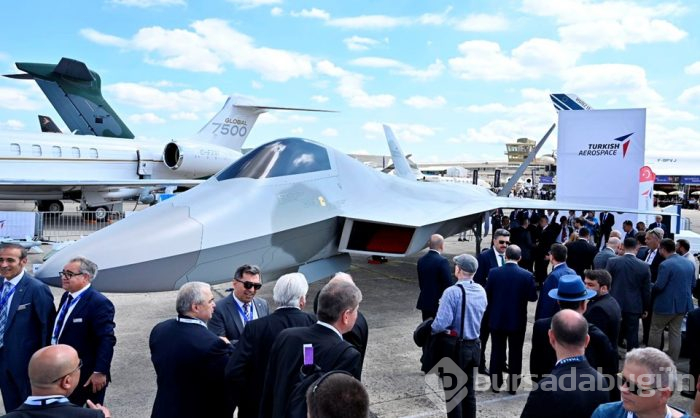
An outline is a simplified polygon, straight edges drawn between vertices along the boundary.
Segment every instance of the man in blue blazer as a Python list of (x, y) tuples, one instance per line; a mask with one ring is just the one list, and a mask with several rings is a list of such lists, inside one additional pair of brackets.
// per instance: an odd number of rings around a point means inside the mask
[(438, 234), (433, 234), (430, 239), (428, 252), (420, 258), (417, 263), (417, 272), (420, 291), (416, 306), (422, 313), (422, 319), (435, 318), (438, 308), (438, 302), (444, 290), (454, 284), (454, 280), (452, 274), (452, 270), (446, 258), (441, 255), (444, 250), (444, 238)]
[(519, 386), (522, 367), (522, 353), (526, 329), (527, 309), (528, 301), (537, 301), (537, 295), (534, 277), (532, 273), (518, 266), (518, 262), (521, 258), (521, 249), (516, 245), (509, 245), (506, 250), (506, 263), (501, 267), (491, 269), (489, 273), (486, 288), (486, 292), (491, 313), (489, 322), (492, 338), (492, 344), (490, 366), (492, 391), (498, 392), (503, 382), (502, 367), (506, 359), (506, 342), (508, 346), (509, 381), (508, 390), (513, 395)]
[(83, 363), (78, 386), (68, 399), (73, 403), (82, 407), (88, 399), (94, 403), (103, 404), (107, 385), (111, 381), (110, 368), (116, 342), (114, 317), (115, 311), (112, 302), (91, 286), (91, 281), (97, 276), (98, 268), (95, 263), (83, 257), (75, 257), (68, 262), (61, 273), (62, 287), (66, 290), (61, 299), (51, 339), (52, 344), (64, 344), (72, 346), (78, 353)]
[(686, 313), (694, 309), (692, 298), (692, 290), (696, 280), (694, 263), (675, 253), (675, 242), (670, 239), (662, 239), (660, 246), (660, 251), (665, 260), (659, 265), (658, 276), (651, 291), (655, 296), (653, 303), (651, 326), (649, 337), (649, 347), (660, 348), (664, 327), (669, 326), (669, 355), (674, 362), (678, 361), (681, 345), (681, 327), (683, 319)]
[(535, 320), (551, 317), (560, 310), (556, 300), (547, 295), (552, 290), (558, 287), (560, 277), (565, 275), (578, 274), (574, 270), (568, 267), (566, 262), (568, 251), (566, 246), (562, 244), (556, 243), (551, 245), (550, 250), (550, 262), (552, 265), (552, 270), (544, 282), (540, 294), (541, 294), (536, 307), (535, 316)]
[(19, 407), (31, 393), (31, 389), (27, 369), (32, 353), (49, 344), (50, 332), (55, 314), (52, 294), (46, 285), (24, 272), (27, 261), (27, 250), (17, 244), (1, 244), (0, 249), (0, 275), (4, 277), (2, 290), (0, 294), (0, 384), (5, 410), (9, 412)]

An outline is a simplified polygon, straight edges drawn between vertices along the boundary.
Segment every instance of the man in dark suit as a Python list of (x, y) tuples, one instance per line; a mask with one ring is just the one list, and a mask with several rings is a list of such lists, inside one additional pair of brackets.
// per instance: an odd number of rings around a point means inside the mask
[(97, 272), (97, 265), (91, 261), (82, 257), (77, 257), (70, 260), (61, 271), (62, 287), (66, 292), (62, 296), (52, 334), (52, 344), (66, 344), (75, 348), (83, 362), (79, 385), (69, 398), (72, 403), (81, 406), (89, 399), (94, 403), (103, 403), (107, 385), (110, 380), (110, 368), (116, 342), (114, 317), (115, 311), (113, 303), (90, 285)]
[(568, 253), (567, 246), (560, 244), (552, 244), (550, 251), (550, 262), (552, 265), (552, 270), (542, 286), (541, 294), (536, 307), (535, 314), (535, 320), (543, 318), (547, 318), (553, 316), (559, 309), (557, 302), (548, 295), (551, 290), (557, 288), (561, 277), (567, 275), (576, 274), (576, 272), (567, 266)]
[[(686, 329), (686, 344), (688, 344), (689, 362), (689, 373), (692, 377), (694, 382), (697, 382), (700, 386), (700, 308), (697, 308), (687, 314)], [(697, 392), (693, 386), (691, 385), (688, 390), (681, 391), (682, 396), (692, 399), (696, 398)]]
[(617, 343), (619, 335), (621, 319), (621, 310), (617, 301), (608, 293), (611, 285), (611, 276), (609, 272), (605, 270), (587, 270), (584, 272), (586, 288), (595, 291), (596, 295), (589, 301), (584, 316), (588, 322), (594, 324), (605, 333), (613, 346)]
[(218, 336), (226, 337), (235, 349), (247, 323), (251, 321), (269, 315), (269, 308), (266, 300), (255, 297), (256, 293), (261, 287), (261, 273), (259, 267), (245, 264), (236, 269), (232, 283), (232, 296), (219, 299), (216, 303), (216, 308), (211, 319), (207, 322), (207, 327)]
[(633, 224), (631, 220), (625, 220), (622, 226), (624, 234), (623, 236), (623, 240), (627, 238), (635, 238), (637, 230), (636, 232), (633, 225)]
[(80, 377), (80, 370), (83, 363), (75, 349), (67, 345), (60, 344), (42, 348), (33, 354), (29, 363), (28, 372), (31, 383), (32, 395), (16, 410), (4, 416), (8, 418), (104, 418), (111, 418), (111, 413), (106, 407), (88, 401), (88, 408), (83, 408), (70, 402), (68, 398), (73, 391), (77, 388)]
[(489, 306), (491, 307), (490, 328), (492, 335), (492, 344), (490, 366), (492, 391), (498, 392), (503, 382), (501, 366), (506, 362), (506, 343), (508, 347), (509, 380), (508, 389), (509, 393), (514, 394), (520, 384), (522, 365), (522, 353), (526, 328), (527, 310), (528, 301), (537, 301), (537, 294), (533, 274), (517, 265), (521, 255), (520, 248), (516, 245), (509, 245), (506, 250), (506, 264), (501, 267), (491, 269), (488, 276), (486, 291)]
[(238, 396), (238, 418), (255, 417), (259, 415), (265, 375), (269, 359), (270, 350), (277, 336), (285, 329), (295, 327), (308, 327), (316, 322), (315, 316), (302, 311), (306, 303), (306, 295), (308, 291), (308, 284), (304, 275), (300, 273), (292, 273), (281, 276), (276, 282), (273, 291), (273, 297), (277, 308), (272, 314), (251, 322), (245, 327), (242, 337), (226, 367), (226, 379), (233, 384), (233, 389)]
[(616, 237), (612, 237), (607, 240), (605, 248), (596, 254), (593, 260), (593, 268), (599, 270), (604, 269), (606, 265), (608, 260), (616, 255), (621, 243), (620, 239)]
[(567, 216), (563, 215), (560, 218), (560, 231), (555, 241), (562, 244), (566, 244), (574, 230), (573, 226), (569, 222)]
[(361, 370), (361, 355), (358, 350), (342, 338), (342, 334), (351, 330), (354, 325), (362, 295), (359, 289), (354, 285), (345, 281), (336, 281), (325, 285), (319, 297), (318, 322), (310, 327), (297, 327), (283, 330), (275, 340), (270, 352), (261, 405), (260, 417), (285, 417), (289, 407), (290, 396), (296, 384), (301, 381), (300, 370), (304, 362), (304, 344), (311, 344), (313, 348), (313, 363), (323, 371), (344, 370), (359, 379)]
[(613, 214), (606, 211), (602, 211), (599, 216), (600, 226), (600, 232), (601, 236), (599, 244), (597, 248), (600, 248), (600, 243), (607, 243), (610, 237), (610, 235), (615, 224), (615, 218)]
[(653, 312), (649, 337), (649, 346), (662, 349), (661, 345), (662, 335), (665, 327), (669, 327), (669, 355), (674, 362), (678, 362), (681, 346), (681, 326), (686, 313), (694, 309), (692, 297), (692, 290), (696, 281), (694, 264), (687, 259), (675, 253), (675, 242), (670, 239), (663, 239), (659, 247), (664, 260), (659, 267), (658, 277), (652, 289), (652, 293), (656, 295), (652, 307)]
[(556, 364), (550, 374), (541, 381), (535, 390), (531, 392), (520, 417), (534, 417), (541, 418), (554, 417), (589, 418), (598, 405), (608, 402), (609, 394), (606, 389), (607, 383), (603, 377), (594, 369), (589, 364), (584, 355), (586, 345), (589, 341), (588, 324), (581, 314), (564, 308), (551, 319), (551, 328), (548, 332), (548, 341), (556, 353)]
[(177, 295), (176, 306), (178, 317), (164, 321), (156, 325), (151, 332), (149, 342), (151, 357), (157, 377), (157, 391), (151, 416), (153, 418), (189, 418), (193, 417), (230, 418), (233, 413), (228, 387), (225, 383), (224, 369), (234, 348), (224, 338), (218, 337), (206, 328), (206, 321), (210, 320), (215, 307), (214, 299), (210, 285), (202, 282), (188, 282), (180, 288)]
[(534, 246), (530, 233), (528, 230), (529, 224), (529, 220), (526, 216), (521, 216), (519, 226), (511, 228), (510, 231), (511, 236), (510, 239), (511, 244), (518, 245), (522, 253), (521, 259), (518, 265), (523, 268), (529, 271), (533, 272), (533, 264), (532, 253)]
[(651, 287), (650, 280), (651, 276), (649, 266), (635, 256), (637, 240), (633, 238), (626, 238), (623, 243), (625, 253), (621, 256), (612, 258), (607, 262), (606, 269), (611, 275), (610, 295), (618, 302), (621, 312), (621, 320), (619, 340), (625, 339), (628, 351), (638, 347), (639, 343), (638, 335), (640, 318), (647, 316), (650, 311), (650, 291)]
[(590, 232), (586, 227), (582, 227), (578, 231), (579, 238), (575, 241), (566, 244), (568, 251), (569, 266), (583, 279), (583, 274), (584, 270), (592, 268), (593, 260), (597, 252), (597, 250), (595, 246), (589, 242)]
[(446, 258), (441, 255), (444, 250), (444, 238), (438, 234), (433, 234), (430, 239), (428, 252), (417, 261), (417, 272), (420, 291), (416, 306), (422, 313), (422, 319), (434, 318), (438, 309), (438, 303), (443, 291), (454, 283), (452, 276), (451, 269)]
[[(473, 277), (473, 281), (485, 288), (487, 281), (489, 271), (493, 268), (500, 267), (505, 264), (505, 253), (506, 249), (509, 244), (510, 232), (504, 229), (497, 229), (494, 233), (491, 248), (482, 251), (477, 257), (478, 267), (476, 272)], [(481, 352), (479, 369), (479, 373), (489, 375), (489, 371), (486, 367), (485, 362), (485, 352), (490, 333), (489, 322), (490, 311), (487, 307), (483, 317), (480, 332)]]
[[(556, 362), (555, 352), (548, 342), (548, 332), (553, 318), (544, 318), (535, 321), (533, 327), (530, 366), (533, 381), (538, 381), (551, 371)], [(618, 362), (617, 353), (613, 345), (602, 331), (594, 325), (588, 323), (588, 333), (590, 337), (590, 343), (586, 346), (585, 353), (588, 363), (595, 368), (601, 368), (605, 375), (614, 376), (618, 370)], [(565, 275), (560, 278), (559, 286), (549, 292), (549, 296), (558, 301), (561, 310), (568, 309), (574, 310), (581, 315), (586, 311), (588, 299), (595, 297), (595, 292), (586, 288), (582, 280), (576, 275)]]
[(0, 383), (5, 411), (11, 411), (21, 405), (31, 391), (27, 370), (31, 355), (40, 348), (50, 343), (51, 328), (55, 314), (52, 294), (46, 285), (35, 279), (24, 271), (27, 261), (27, 250), (17, 244), (0, 244), (0, 274), (4, 277), (2, 290), (0, 294)]
[[(664, 260), (664, 256), (659, 250), (661, 241), (664, 237), (664, 232), (661, 228), (657, 227), (646, 232), (645, 239), (648, 248), (643, 259), (645, 263), (649, 266), (651, 274), (651, 281), (652, 285), (656, 282), (660, 265)], [(650, 309), (648, 316), (642, 318), (643, 332), (643, 338), (642, 342), (646, 345), (648, 345), (649, 335), (652, 317)], [(653, 307), (656, 294), (652, 293), (650, 305)]]
[(547, 268), (549, 264), (549, 259), (548, 254), (552, 244), (556, 243), (557, 237), (561, 231), (561, 226), (555, 221), (559, 211), (554, 213), (554, 220), (550, 223), (546, 215), (539, 218), (539, 238), (537, 239), (536, 246), (534, 253), (535, 269), (535, 278), (537, 283), (541, 285), (547, 277)]
[(664, 231), (664, 236), (668, 236), (669, 234), (669, 229), (667, 225), (663, 223), (663, 216), (661, 215), (656, 215), (655, 218), (655, 222), (652, 223), (648, 226), (647, 231), (653, 230), (655, 228), (660, 228)]

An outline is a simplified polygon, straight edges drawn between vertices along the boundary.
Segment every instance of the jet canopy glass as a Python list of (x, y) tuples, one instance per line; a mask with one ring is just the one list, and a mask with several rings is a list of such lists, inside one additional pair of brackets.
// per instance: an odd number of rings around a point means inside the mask
[(217, 175), (217, 179), (221, 181), (233, 178), (252, 178), (256, 179), (278, 177), (322, 171), (331, 169), (328, 151), (323, 147), (313, 142), (298, 138), (283, 138), (260, 146), (246, 154), (230, 166)]

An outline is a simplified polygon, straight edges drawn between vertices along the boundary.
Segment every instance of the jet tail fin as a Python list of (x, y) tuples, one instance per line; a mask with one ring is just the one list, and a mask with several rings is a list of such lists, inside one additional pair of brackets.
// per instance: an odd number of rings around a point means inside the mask
[(397, 176), (410, 180), (416, 180), (416, 177), (410, 166), (407, 158), (401, 149), (392, 129), (387, 125), (383, 125), (383, 127), (393, 162), (393, 167)]
[(592, 110), (592, 107), (576, 95), (572, 94), (557, 93), (555, 94), (550, 94), (550, 98), (554, 106), (557, 111), (564, 110)]
[(233, 103), (233, 97), (229, 97), (219, 112), (199, 130), (196, 137), (199, 141), (221, 145), (240, 152), (243, 145), (258, 118), (260, 114), (264, 113), (268, 110), (283, 110), (317, 112), (335, 112), (330, 110), (283, 107), (243, 105)]
[(45, 133), (63, 133), (54, 122), (51, 117), (43, 115), (38, 115), (41, 131)]
[(16, 62), (17, 68), (26, 73), (6, 75), (6, 77), (18, 79), (34, 79), (70, 130), (78, 134), (133, 139), (134, 135), (104, 99), (101, 92), (101, 80), (99, 74), (90, 70), (83, 62), (63, 57), (57, 65), (49, 64)]

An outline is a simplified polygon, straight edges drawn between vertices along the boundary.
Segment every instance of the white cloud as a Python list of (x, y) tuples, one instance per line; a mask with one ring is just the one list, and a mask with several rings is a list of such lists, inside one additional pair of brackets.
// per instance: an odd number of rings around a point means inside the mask
[(647, 123), (653, 122), (657, 123), (669, 121), (678, 121), (685, 122), (698, 120), (698, 117), (693, 113), (682, 110), (676, 110), (660, 105), (647, 108)]
[(435, 63), (431, 64), (424, 70), (418, 69), (397, 60), (380, 57), (363, 57), (351, 61), (351, 64), (358, 66), (372, 68), (382, 68), (391, 69), (396, 74), (408, 76), (416, 79), (423, 80), (433, 79), (440, 76), (443, 72), (445, 67), (441, 60), (437, 59)]
[(221, 107), (227, 98), (218, 88), (214, 87), (202, 91), (190, 89), (170, 92), (163, 91), (153, 87), (134, 83), (117, 83), (102, 87), (103, 91), (121, 102), (147, 110), (164, 110), (174, 112), (205, 112), (217, 110)]
[(282, 16), (284, 13), (283, 9), (279, 7), (274, 7), (270, 10), (270, 14), (273, 16)]
[(329, 101), (329, 99), (327, 96), (319, 95), (315, 95), (311, 97), (311, 100), (318, 103), (325, 103)]
[(667, 126), (648, 123), (646, 131), (646, 149), (648, 154), (667, 154), (669, 150), (695, 150), (700, 142), (700, 132), (694, 129), (686, 127), (680, 127), (670, 128)]
[(371, 47), (378, 44), (380, 42), (373, 39), (364, 37), (357, 36), (353, 36), (345, 39), (343, 41), (348, 49), (354, 51), (363, 51), (367, 50)]
[(148, 8), (152, 7), (165, 6), (185, 6), (186, 4), (185, 0), (110, 0), (109, 2), (114, 4), (131, 7)]
[(149, 112), (150, 113), (135, 114), (128, 116), (127, 121), (138, 124), (144, 123), (149, 124), (162, 124), (166, 121), (153, 113)]
[(295, 128), (294, 127), (291, 131), (291, 133), (295, 135), (299, 135), (303, 134), (304, 131), (303, 128), (299, 127)]
[(685, 74), (692, 75), (700, 75), (700, 61), (698, 61), (685, 67), (684, 70)]
[(375, 108), (384, 108), (392, 106), (395, 101), (394, 95), (384, 94), (371, 95), (364, 91), (363, 85), (364, 79), (362, 75), (347, 71), (337, 66), (329, 61), (325, 60), (319, 62), (316, 67), (317, 71), (321, 74), (338, 79), (338, 83), (337, 92), (348, 102), (349, 106), (354, 107), (374, 109)]
[(507, 19), (499, 15), (477, 14), (473, 14), (462, 19), (456, 20), (453, 24), (454, 28), (461, 31), (476, 32), (491, 32), (508, 30), (509, 25)]
[(471, 113), (506, 113), (509, 109), (508, 107), (500, 103), (489, 103), (484, 105), (470, 105), (464, 108), (459, 108), (456, 110), (465, 111)]
[(336, 137), (338, 136), (338, 132), (336, 129), (332, 128), (326, 128), (321, 132), (321, 136), (328, 137)]
[(697, 85), (684, 90), (681, 94), (678, 99), (678, 101), (684, 104), (694, 104), (696, 105), (700, 104), (700, 85)]
[(0, 87), (0, 108), (4, 108), (14, 110), (27, 110), (34, 111), (40, 109), (43, 105), (33, 97), (33, 90), (23, 90), (15, 88)]
[(409, 106), (417, 109), (432, 108), (438, 108), (443, 106), (447, 103), (446, 99), (442, 96), (437, 96), (433, 98), (428, 97), (424, 96), (413, 96), (403, 101), (403, 103)]
[(251, 83), (251, 87), (255, 89), (261, 89), (265, 86), (263, 84), (255, 80), (252, 80)]
[(170, 118), (174, 120), (185, 120), (194, 121), (199, 120), (199, 116), (196, 113), (192, 112), (178, 112), (170, 115)]
[(12, 119), (8, 119), (8, 120), (4, 122), (0, 122), (0, 129), (15, 130), (22, 130), (25, 128), (25, 124), (22, 122), (18, 120)]
[(224, 65), (231, 64), (238, 69), (250, 70), (259, 73), (263, 79), (280, 82), (294, 78), (311, 76), (313, 68), (311, 57), (291, 51), (256, 46), (252, 38), (231, 28), (227, 22), (219, 19), (198, 20), (191, 24), (191, 29), (167, 29), (157, 26), (142, 28), (129, 40), (103, 34), (93, 30), (81, 32), (87, 39), (104, 44), (148, 52), (146, 61), (153, 64), (187, 71), (219, 73), (224, 72)]
[[(430, 126), (419, 124), (388, 123), (391, 127), (399, 141), (409, 143), (417, 143), (422, 142), (430, 137), (436, 136), (436, 128)], [(367, 122), (362, 127), (363, 130), (367, 139), (384, 139), (384, 135), (383, 124), (378, 122)]]
[(413, 21), (413, 19), (406, 17), (395, 17), (384, 15), (363, 15), (353, 17), (337, 18), (329, 20), (328, 23), (331, 26), (347, 29), (389, 29), (397, 27), (410, 25)]
[[(562, 90), (576, 93), (587, 101), (587, 97), (601, 97), (616, 100), (622, 97), (634, 106), (649, 107), (664, 101), (662, 96), (651, 87), (647, 80), (645, 70), (639, 66), (623, 64), (599, 64), (574, 67), (562, 75), (564, 82)], [(614, 101), (609, 103), (614, 105)]]
[(242, 9), (247, 9), (276, 4), (281, 4), (283, 0), (227, 0), (227, 1), (236, 5)]
[(327, 11), (320, 9), (314, 7), (310, 9), (303, 9), (299, 12), (295, 12), (293, 11), (289, 14), (294, 17), (310, 18), (314, 19), (318, 19), (326, 21), (330, 19), (330, 15)]

